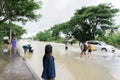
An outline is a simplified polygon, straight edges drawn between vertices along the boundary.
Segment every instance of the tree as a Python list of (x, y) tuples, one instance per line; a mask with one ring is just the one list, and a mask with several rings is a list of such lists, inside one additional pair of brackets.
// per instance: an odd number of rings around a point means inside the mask
[(49, 30), (41, 31), (40, 32), (36, 34), (35, 39), (41, 41), (50, 41), (50, 40), (52, 37), (51, 31), (48, 29)]
[(0, 36), (2, 40), (3, 38), (3, 36), (10, 36), (10, 27), (8, 27), (11, 26), (12, 28), (12, 38), (15, 38), (20, 39), (23, 34), (27, 32), (25, 31), (27, 30), (23, 29), (23, 27), (10, 23), (12, 24), (9, 24), (9, 26), (8, 25), (7, 23), (3, 23), (0, 25), (0, 29), (1, 33), (0, 31), (1, 36)]
[(61, 28), (59, 24), (54, 25), (51, 29), (53, 38), (54, 36), (56, 41), (58, 39), (60, 34)]
[(19, 21), (23, 23), (27, 22), (29, 20), (30, 21), (35, 20), (36, 21), (40, 18), (40, 14), (38, 14), (34, 11), (37, 10), (40, 8), (41, 4), (38, 3), (33, 0), (0, 0), (0, 23), (2, 23), (8, 20), (11, 21)]
[(63, 33), (66, 37), (71, 38), (72, 36), (70, 32), (72, 29), (70, 27), (69, 22), (65, 22), (63, 23), (54, 25), (51, 29), (52, 33), (52, 36), (55, 37), (56, 40), (59, 38), (61, 33)]
[[(12, 24), (11, 22), (10, 26), (12, 27), (12, 38), (15, 38), (20, 39), (23, 34), (26, 33), (27, 33), (25, 29), (22, 29), (24, 28), (18, 25)], [(9, 30), (8, 29), (8, 31), (9, 31)]]
[(83, 41), (95, 39), (96, 36), (103, 36), (105, 32), (105, 30), (106, 30), (113, 26), (114, 25), (114, 21), (113, 18), (115, 15), (119, 10), (115, 8), (112, 8), (114, 7), (110, 4), (99, 4), (98, 6), (94, 6), (84, 7), (82, 9), (78, 9), (75, 13), (73, 17), (71, 19), (69, 23), (70, 23), (72, 30), (71, 31), (73, 36), (80, 41)]
[(110, 34), (108, 35), (113, 35), (116, 31), (116, 33), (120, 31), (118, 30), (120, 27), (120, 25), (116, 25), (118, 26), (111, 27), (110, 30)]

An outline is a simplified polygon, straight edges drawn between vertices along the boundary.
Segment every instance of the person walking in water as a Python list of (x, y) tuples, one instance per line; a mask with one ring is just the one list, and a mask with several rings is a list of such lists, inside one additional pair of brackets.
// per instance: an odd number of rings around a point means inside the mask
[(91, 42), (87, 42), (88, 46), (88, 58), (93, 55), (90, 53), (92, 52), (94, 48), (93, 48), (92, 44), (89, 43)]
[(81, 59), (84, 54), (87, 59), (86, 55), (86, 52), (88, 48), (86, 44), (87, 43), (81, 43), (80, 47), (81, 49), (80, 57)]
[(43, 69), (42, 76), (41, 76), (43, 80), (55, 80), (56, 74), (55, 68), (54, 57), (52, 55), (52, 46), (50, 45), (46, 45), (45, 48), (45, 53), (43, 57)]

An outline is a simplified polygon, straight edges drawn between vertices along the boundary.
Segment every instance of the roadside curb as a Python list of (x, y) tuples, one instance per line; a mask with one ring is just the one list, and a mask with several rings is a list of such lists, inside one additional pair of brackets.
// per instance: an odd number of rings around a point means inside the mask
[(23, 61), (26, 66), (30, 72), (31, 72), (33, 77), (34, 77), (35, 80), (40, 80), (40, 79), (30, 66), (25, 60), (23, 57)]
[(33, 70), (29, 64), (25, 61), (25, 58), (24, 58), (20, 55), (18, 51), (17, 50), (18, 54), (18, 57), (19, 55), (22, 59), (25, 65), (32, 75), (34, 79), (35, 80), (40, 80), (40, 79), (37, 75)]

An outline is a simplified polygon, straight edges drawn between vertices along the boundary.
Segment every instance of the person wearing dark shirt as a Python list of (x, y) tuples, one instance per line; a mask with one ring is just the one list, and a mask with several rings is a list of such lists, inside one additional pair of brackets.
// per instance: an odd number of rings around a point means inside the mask
[(43, 69), (42, 76), (40, 76), (44, 79), (42, 80), (55, 80), (56, 74), (55, 68), (54, 57), (52, 55), (52, 46), (50, 45), (46, 45), (45, 48), (45, 53), (43, 57)]
[(23, 45), (24, 53), (26, 55), (28, 48), (28, 46), (27, 45)]

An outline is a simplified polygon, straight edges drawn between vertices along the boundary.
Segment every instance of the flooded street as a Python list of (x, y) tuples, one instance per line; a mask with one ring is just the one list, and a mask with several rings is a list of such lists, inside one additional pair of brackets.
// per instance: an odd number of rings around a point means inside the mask
[[(47, 42), (40, 42), (34, 41), (30, 42), (21, 40), (21, 41), (18, 42), (18, 46), (21, 57), (22, 55), (26, 60), (26, 61), (31, 67), (41, 80), (42, 66), (42, 58), (44, 54), (44, 49), (46, 44), (51, 44), (53, 47), (53, 56), (55, 57), (56, 71), (56, 80), (119, 80), (120, 78), (120, 58), (119, 54), (112, 53), (97, 52), (93, 52), (93, 56), (88, 59), (85, 59), (84, 56), (81, 60), (79, 57), (80, 50), (79, 47), (73, 46), (69, 46), (68, 50), (66, 52), (64, 48), (65, 46), (64, 44)], [(26, 55), (25, 56), (22, 48), (23, 44), (28, 44), (30, 43), (34, 50), (33, 54), (31, 53)], [(120, 51), (116, 52), (118, 53)]]

